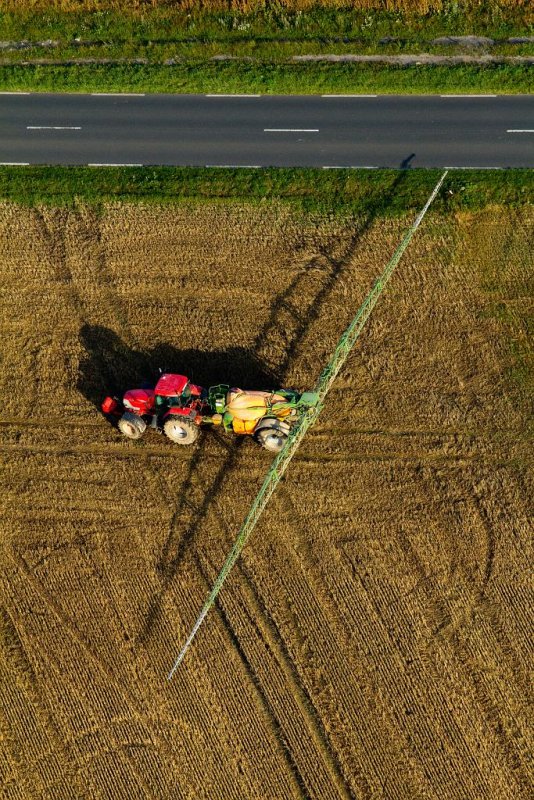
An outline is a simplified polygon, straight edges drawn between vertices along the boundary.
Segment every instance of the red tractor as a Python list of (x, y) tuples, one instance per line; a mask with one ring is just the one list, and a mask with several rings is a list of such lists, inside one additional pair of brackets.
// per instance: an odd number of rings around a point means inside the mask
[(139, 439), (149, 427), (164, 433), (175, 443), (186, 445), (194, 443), (198, 437), (201, 425), (222, 425), (225, 431), (253, 435), (262, 446), (272, 452), (280, 452), (299, 415), (317, 402), (317, 394), (310, 392), (300, 394), (292, 390), (260, 391), (245, 391), (224, 385), (213, 386), (208, 390), (192, 383), (183, 375), (167, 373), (161, 375), (155, 387), (127, 390), (121, 401), (115, 397), (107, 397), (102, 404), (102, 411), (108, 416), (118, 416), (117, 427), (129, 439)]

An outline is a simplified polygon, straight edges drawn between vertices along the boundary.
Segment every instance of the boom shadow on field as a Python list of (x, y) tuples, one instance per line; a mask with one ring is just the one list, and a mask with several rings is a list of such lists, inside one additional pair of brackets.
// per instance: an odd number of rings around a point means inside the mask
[[(379, 213), (387, 209), (404, 180), (415, 153), (405, 158), (386, 192), (369, 201), (359, 225), (340, 257), (334, 258), (326, 248), (321, 248), (315, 257), (305, 264), (287, 287), (275, 297), (268, 317), (249, 348), (235, 347), (225, 351), (179, 350), (168, 345), (159, 345), (149, 352), (130, 349), (112, 330), (98, 326), (84, 326), (80, 332), (80, 340), (87, 354), (80, 364), (79, 390), (98, 407), (105, 394), (117, 394), (150, 378), (154, 379), (157, 366), (184, 374), (201, 385), (223, 383), (250, 388), (278, 388), (284, 385), (286, 375), (301, 341), (322, 312), (341, 274), (348, 268), (362, 238), (370, 228)], [(224, 479), (235, 466), (244, 438), (225, 439), (218, 432), (210, 431), (210, 438), (215, 437), (225, 452), (222, 463), (208, 482), (204, 471), (202, 477), (204, 495), (201, 504), (190, 499), (191, 490), (198, 487), (197, 475), (201, 474), (206, 437), (202, 438), (192, 458), (173, 513), (157, 566), (161, 584), (149, 602), (145, 622), (137, 637), (137, 644), (141, 645), (149, 639), (161, 613), (162, 601), (187, 552), (192, 546), (211, 505), (221, 494)], [(204, 580), (209, 584), (212, 580), (197, 553), (195, 561)], [(190, 517), (184, 530), (179, 527), (180, 519), (186, 508)], [(317, 285), (317, 267), (322, 269), (321, 282)], [(308, 297), (307, 307), (302, 309), (302, 297)], [(282, 354), (273, 358), (273, 351)]]

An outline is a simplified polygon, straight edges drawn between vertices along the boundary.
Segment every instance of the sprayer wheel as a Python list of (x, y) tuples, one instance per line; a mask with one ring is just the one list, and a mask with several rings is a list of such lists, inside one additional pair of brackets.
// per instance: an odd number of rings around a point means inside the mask
[(287, 435), (277, 427), (273, 426), (274, 427), (264, 427), (255, 433), (255, 437), (259, 444), (265, 449), (271, 452), (277, 453), (281, 451), (287, 439)]

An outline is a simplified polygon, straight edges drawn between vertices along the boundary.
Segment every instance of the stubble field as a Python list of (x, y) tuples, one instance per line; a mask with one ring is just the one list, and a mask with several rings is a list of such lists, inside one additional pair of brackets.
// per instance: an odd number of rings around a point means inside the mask
[(166, 207), (108, 204), (98, 211), (90, 207), (32, 209), (0, 204), (0, 447), (2, 471), (2, 740), (0, 782), (8, 800), (125, 798), (379, 800), (528, 800), (532, 789), (528, 693), (532, 646), (529, 615), (532, 478), (528, 443), (529, 346), (527, 326), (532, 310), (533, 208), (488, 210), (454, 217), (428, 214), (322, 412), (294, 461), (190, 653), (170, 684), (165, 677), (273, 457), (246, 440), (208, 431), (196, 448), (181, 448), (154, 434), (138, 443), (124, 441), (96, 409), (103, 395), (129, 388), (159, 367), (184, 373), (203, 385), (223, 381), (253, 389), (280, 385), (310, 389), (343, 329), (400, 239), (410, 219), (344, 219), (292, 210), (291, 205), (214, 204)]

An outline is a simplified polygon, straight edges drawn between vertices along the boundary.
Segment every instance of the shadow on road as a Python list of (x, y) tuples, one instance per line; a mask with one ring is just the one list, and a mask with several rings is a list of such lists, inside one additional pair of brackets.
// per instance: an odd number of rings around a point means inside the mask
[(411, 169), (412, 167), (412, 163), (411, 163), (416, 156), (416, 155), (417, 154), (413, 153), (407, 157), (403, 160), (402, 160), (400, 165), (400, 169)]

